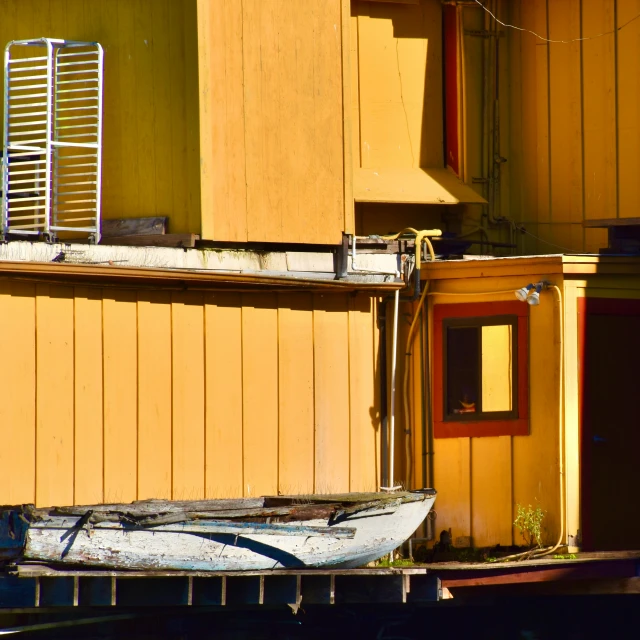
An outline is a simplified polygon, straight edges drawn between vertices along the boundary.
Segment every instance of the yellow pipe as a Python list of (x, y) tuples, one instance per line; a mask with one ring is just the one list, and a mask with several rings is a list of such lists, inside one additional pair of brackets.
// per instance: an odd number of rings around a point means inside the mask
[(432, 244), (428, 239), (430, 237), (439, 237), (442, 235), (442, 231), (438, 229), (428, 230), (423, 230), (419, 231), (413, 228), (406, 228), (396, 234), (384, 236), (380, 236), (383, 240), (396, 240), (403, 235), (412, 234), (416, 236), (415, 242), (416, 258), (415, 268), (419, 270), (421, 263), (421, 246), (424, 241), (429, 248), (431, 260), (435, 262), (435, 255)]
[(406, 458), (405, 481), (405, 489), (411, 489), (412, 463), (411, 437), (412, 427), (412, 423), (409, 405), (409, 377), (411, 357), (411, 351), (415, 328), (423, 305), (427, 295), (430, 283), (427, 281), (413, 318), (408, 334), (405, 352), (405, 364), (403, 384), (404, 415), (405, 421), (405, 450)]

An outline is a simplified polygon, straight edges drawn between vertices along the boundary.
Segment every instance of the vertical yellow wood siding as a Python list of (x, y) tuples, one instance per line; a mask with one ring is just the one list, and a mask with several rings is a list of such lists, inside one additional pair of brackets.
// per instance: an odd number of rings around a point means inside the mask
[(403, 167), (443, 167), (442, 35), (442, 9), (439, 0), (425, 0), (419, 4), (410, 5), (356, 1), (352, 2), (351, 37), (351, 59), (353, 135), (353, 157), (355, 167), (370, 168)]
[(567, 0), (560, 2), (541, 0), (519, 0), (513, 3), (501, 2), (501, 10), (508, 21), (554, 40), (585, 40), (568, 43), (546, 43), (529, 33), (505, 29), (509, 44), (510, 71), (506, 74), (502, 99), (510, 101), (509, 125), (511, 134), (511, 147), (502, 149), (511, 166), (509, 185), (509, 216), (539, 238), (522, 237), (519, 249), (529, 253), (552, 253), (564, 250), (593, 252), (606, 245), (606, 232), (601, 229), (582, 229), (583, 220), (637, 217), (638, 183), (637, 176), (640, 165), (640, 97), (635, 64), (629, 62), (637, 58), (640, 22), (632, 19), (640, 13), (640, 3), (635, 0), (615, 3), (611, 0)]
[(200, 233), (200, 201), (197, 32), (195, 0), (0, 0), (0, 44), (3, 48), (10, 40), (46, 37), (100, 42), (105, 49), (103, 156), (103, 214), (105, 218), (153, 216), (169, 216), (169, 231)]
[[(516, 505), (539, 504), (546, 511), (544, 539), (555, 543), (559, 522), (558, 412), (559, 369), (558, 340), (558, 306), (555, 294), (547, 293), (539, 306), (532, 308), (529, 319), (530, 433), (525, 436), (479, 437), (469, 438), (435, 438), (432, 457), (434, 485), (438, 491), (436, 532), (451, 529), (454, 544), (465, 546), (469, 537), (475, 547), (521, 544), (520, 534), (513, 527)], [(473, 280), (443, 280), (432, 283), (432, 290), (439, 292), (429, 303), (431, 320), (433, 305), (509, 300), (509, 295), (474, 295), (468, 298), (461, 294), (473, 292), (514, 290), (523, 284), (516, 278), (494, 278), (484, 277), (481, 286)], [(422, 452), (419, 433), (421, 421), (419, 402), (415, 398), (412, 405), (414, 469), (420, 469)], [(576, 437), (567, 446), (566, 459), (577, 455), (578, 441)], [(576, 340), (575, 325), (572, 331), (564, 336), (568, 344)], [(422, 486), (421, 477), (414, 473), (413, 487)], [(413, 368), (412, 376), (419, 376), (419, 370)], [(402, 440), (396, 440), (396, 447), (403, 447)], [(397, 460), (399, 465), (403, 464), (401, 452)], [(530, 277), (534, 280), (542, 278), (544, 274)], [(571, 532), (576, 533), (574, 517)], [(429, 335), (433, 337), (433, 328), (430, 324)], [(417, 344), (413, 351), (415, 358), (418, 351)]]
[(339, 243), (344, 224), (341, 0), (197, 0), (200, 92), (200, 123), (202, 210), (202, 228), (204, 238), (228, 241), (261, 241)]
[(7, 322), (1, 338), (8, 396), (0, 407), (0, 459), (7, 478), (0, 488), (0, 503), (35, 502), (40, 505), (162, 498), (190, 498), (376, 489), (379, 483), (378, 333), (376, 325), (376, 299), (364, 294), (260, 293), (192, 293), (32, 284), (0, 280), (0, 314)]

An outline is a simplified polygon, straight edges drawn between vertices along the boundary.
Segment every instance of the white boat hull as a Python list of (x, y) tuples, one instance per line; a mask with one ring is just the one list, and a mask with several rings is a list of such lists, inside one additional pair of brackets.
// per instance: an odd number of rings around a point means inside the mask
[[(355, 568), (377, 559), (394, 550), (412, 535), (426, 517), (434, 502), (436, 495), (425, 495), (424, 499), (381, 506), (375, 505), (344, 518), (335, 526), (355, 529), (354, 538), (300, 535), (280, 535), (217, 533), (179, 533), (174, 526), (169, 532), (160, 527), (152, 529), (131, 529), (119, 524), (108, 528), (80, 529), (70, 534), (76, 519), (58, 516), (43, 523), (30, 526), (26, 534), (23, 557), (29, 560), (99, 567), (117, 570), (187, 570), (210, 571), (249, 571), (284, 568)], [(287, 523), (292, 526), (327, 527), (331, 523), (324, 519)]]

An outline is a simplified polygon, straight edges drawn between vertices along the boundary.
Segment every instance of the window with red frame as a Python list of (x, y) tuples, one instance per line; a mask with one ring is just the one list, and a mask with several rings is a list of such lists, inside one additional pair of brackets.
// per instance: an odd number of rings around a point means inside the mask
[(512, 435), (525, 435), (529, 434), (528, 397), (528, 326), (529, 304), (516, 301), (506, 302), (458, 304), (438, 304), (434, 306), (434, 434), (437, 438)]

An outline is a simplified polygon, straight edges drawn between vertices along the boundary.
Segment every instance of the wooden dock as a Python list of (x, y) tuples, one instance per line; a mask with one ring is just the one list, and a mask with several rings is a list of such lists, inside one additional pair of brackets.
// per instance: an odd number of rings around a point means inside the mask
[(188, 572), (59, 570), (41, 565), (19, 565), (13, 572), (0, 575), (0, 609), (23, 609), (48, 607), (134, 607), (157, 606), (180, 607), (184, 606), (231, 607), (288, 605), (296, 609), (302, 602), (306, 605), (375, 604), (401, 604), (435, 602), (443, 597), (439, 579), (424, 568), (398, 569), (394, 568), (334, 570), (283, 570), (248, 572)]
[(104, 607), (118, 609), (145, 607), (263, 607), (287, 605), (295, 609), (302, 605), (423, 605), (452, 599), (457, 605), (504, 597), (619, 594), (640, 593), (640, 551), (584, 553), (572, 559), (542, 558), (528, 561), (501, 563), (438, 563), (416, 567), (333, 570), (282, 570), (247, 572), (145, 571), (62, 570), (41, 564), (27, 564), (12, 567), (0, 575), (0, 614), (10, 610), (39, 610), (63, 607)]
[(598, 552), (577, 554), (575, 558), (567, 559), (542, 558), (517, 562), (497, 563), (437, 563), (425, 566), (429, 575), (439, 577), (445, 596), (451, 594), (453, 598), (466, 602), (491, 597), (518, 597), (568, 595), (640, 594), (640, 551), (622, 551), (618, 552)]

